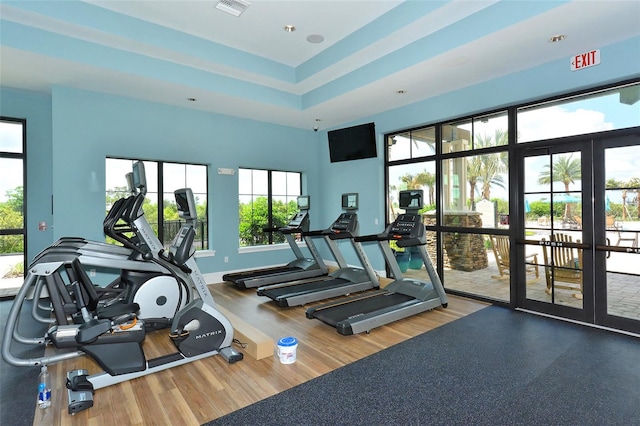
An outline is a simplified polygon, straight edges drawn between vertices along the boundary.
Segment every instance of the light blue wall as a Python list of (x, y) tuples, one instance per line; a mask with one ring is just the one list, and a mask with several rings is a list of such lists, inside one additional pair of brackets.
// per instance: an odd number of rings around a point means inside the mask
[[(302, 130), (242, 119), (57, 86), (53, 91), (53, 148), (54, 238), (70, 235), (78, 235), (93, 239), (100, 239), (105, 208), (104, 192), (105, 184), (105, 156), (116, 156), (169, 161), (203, 163), (210, 165), (209, 182), (209, 201), (211, 222), (211, 249), (216, 251), (216, 256), (198, 259), (204, 273), (264, 264), (285, 263), (291, 259), (291, 252), (281, 251), (238, 255), (238, 187), (237, 176), (217, 175), (218, 167), (237, 169), (241, 167), (282, 169), (304, 172), (309, 183), (307, 189), (312, 198), (318, 193), (318, 168), (314, 153), (318, 148), (315, 134), (310, 130)], [(226, 255), (230, 263), (221, 263)]]
[[(629, 60), (633, 53), (640, 54), (640, 37), (600, 49), (602, 61), (598, 66), (575, 72), (569, 71), (569, 60), (555, 61), (535, 69), (516, 73), (407, 106), (344, 124), (339, 127), (375, 121), (378, 138), (378, 158), (330, 164), (326, 131), (315, 132), (187, 109), (62, 87), (54, 87), (51, 97), (6, 89), (1, 90), (0, 115), (28, 119), (28, 230), (29, 258), (59, 237), (75, 235), (100, 240), (105, 206), (104, 157), (112, 156), (210, 164), (209, 194), (212, 248), (217, 256), (197, 259), (202, 271), (206, 273), (281, 263), (291, 260), (291, 252), (283, 251), (238, 254), (237, 177), (216, 174), (218, 167), (232, 168), (245, 167), (304, 171), (308, 194), (312, 197), (312, 228), (325, 228), (340, 212), (340, 194), (347, 192), (359, 192), (361, 234), (381, 232), (384, 221), (384, 155), (382, 137), (384, 133), (427, 124), (617, 81), (640, 77), (640, 62)], [(374, 246), (366, 249), (376, 269), (383, 269), (382, 260)], [(36, 232), (38, 221), (53, 223), (53, 231)], [(347, 261), (356, 264), (355, 256), (347, 248)], [(54, 196), (54, 215), (50, 213), (50, 194)], [(222, 263), (223, 256), (229, 256), (229, 263)]]
[[(51, 204), (52, 185), (51, 136), (52, 123), (51, 118), (51, 99), (49, 95), (0, 88), (0, 116), (23, 119), (27, 119), (27, 145), (26, 149), (28, 158), (27, 171), (27, 182), (29, 182), (26, 195), (26, 211), (27, 259), (31, 259), (40, 251), (51, 244), (53, 232), (51, 225), (52, 221)], [(47, 229), (43, 231), (38, 230), (38, 222), (47, 222)]]

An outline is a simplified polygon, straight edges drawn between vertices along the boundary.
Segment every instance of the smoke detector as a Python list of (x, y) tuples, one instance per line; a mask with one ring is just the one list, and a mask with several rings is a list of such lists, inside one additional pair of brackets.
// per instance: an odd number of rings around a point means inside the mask
[(221, 0), (214, 6), (218, 9), (233, 15), (236, 16), (240, 16), (248, 7), (251, 3), (241, 0)]

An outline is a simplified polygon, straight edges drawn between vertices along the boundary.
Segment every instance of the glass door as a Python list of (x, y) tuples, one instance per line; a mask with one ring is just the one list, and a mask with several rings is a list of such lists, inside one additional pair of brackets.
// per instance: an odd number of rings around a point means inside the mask
[(519, 286), (519, 304), (527, 308), (582, 321), (586, 321), (593, 316), (593, 294), (591, 281), (592, 245), (591, 212), (585, 200), (591, 200), (591, 159), (590, 142), (532, 149), (527, 149), (522, 160), (524, 173), (522, 177), (524, 197), (523, 201), (524, 219), (523, 235), (517, 241), (518, 255), (524, 262), (516, 262), (525, 266), (523, 271), (528, 278), (532, 269), (537, 279), (517, 280), (525, 284)]
[[(640, 332), (640, 190), (640, 135), (631, 134), (613, 138), (590, 139), (556, 146), (524, 148), (518, 162), (522, 165), (521, 178), (522, 226), (518, 227), (516, 273), (518, 277), (516, 285), (518, 306), (548, 314), (633, 332)], [(538, 279), (529, 279), (534, 270)]]
[(594, 157), (603, 163), (603, 167), (594, 167), (595, 193), (604, 194), (595, 210), (595, 227), (594, 231), (595, 245), (595, 303), (596, 323), (615, 328), (640, 333), (640, 252), (639, 244), (640, 226), (640, 135), (594, 141)]

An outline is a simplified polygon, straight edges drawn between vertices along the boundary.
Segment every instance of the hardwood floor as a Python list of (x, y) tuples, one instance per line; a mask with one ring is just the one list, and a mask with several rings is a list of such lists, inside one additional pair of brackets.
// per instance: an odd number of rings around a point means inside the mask
[[(53, 390), (52, 406), (46, 410), (36, 409), (34, 425), (171, 425), (199, 425), (266, 398), (427, 331), (486, 307), (484, 303), (450, 295), (448, 308), (430, 311), (375, 329), (371, 333), (348, 336), (339, 335), (335, 329), (319, 321), (307, 319), (304, 314), (306, 307), (280, 308), (268, 298), (256, 296), (255, 290), (239, 290), (227, 283), (208, 285), (216, 303), (225, 308), (268, 335), (276, 342), (281, 337), (294, 336), (298, 339), (297, 362), (285, 365), (273, 356), (258, 360), (246, 355), (240, 363), (228, 364), (221, 356), (215, 356), (98, 390), (94, 393), (94, 407), (71, 416), (67, 412), (66, 372), (83, 367), (91, 374), (102, 370), (86, 356), (50, 366)], [(176, 351), (167, 336), (167, 330), (149, 334), (143, 344), (147, 359)]]

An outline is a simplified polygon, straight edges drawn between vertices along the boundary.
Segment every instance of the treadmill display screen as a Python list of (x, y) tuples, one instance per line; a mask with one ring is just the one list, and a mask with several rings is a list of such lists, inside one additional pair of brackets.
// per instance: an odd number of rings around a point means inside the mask
[(297, 199), (297, 204), (298, 210), (304, 211), (309, 210), (310, 206), (310, 200), (309, 196), (299, 196)]
[(399, 207), (402, 209), (421, 209), (423, 206), (423, 190), (407, 190), (405, 191), (400, 191), (399, 196)]

